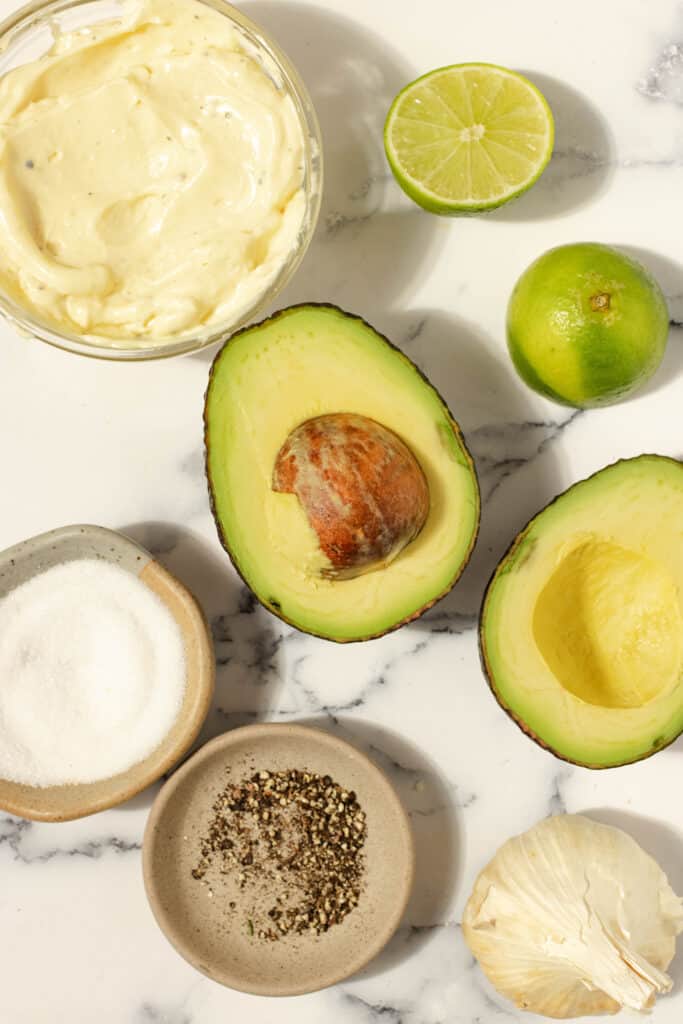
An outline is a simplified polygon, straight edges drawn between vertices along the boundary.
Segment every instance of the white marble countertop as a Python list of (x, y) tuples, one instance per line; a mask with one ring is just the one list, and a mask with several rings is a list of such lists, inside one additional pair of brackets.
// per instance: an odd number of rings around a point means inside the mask
[[(0, 548), (55, 526), (83, 520), (123, 529), (148, 547), (196, 592), (213, 624), (219, 668), (216, 704), (204, 736), (256, 719), (313, 721), (370, 750), (410, 807), (418, 844), (418, 882), (405, 927), (363, 975), (319, 994), (278, 1002), (232, 993), (198, 974), (175, 954), (155, 924), (142, 891), (140, 841), (153, 790), (121, 808), (68, 825), (37, 825), (0, 815), (0, 1020), (5, 1024), (288, 1024), (493, 1024), (524, 1019), (490, 989), (465, 946), (457, 924), (474, 876), (503, 840), (556, 810), (594, 811), (599, 819), (624, 826), (658, 858), (683, 894), (682, 744), (632, 767), (598, 773), (563, 765), (525, 739), (491, 699), (479, 667), (474, 623), (484, 585), (499, 554), (528, 517), (565, 486), (620, 457), (651, 450), (682, 457), (683, 283), (680, 264), (683, 179), (683, 11), (678, 0), (483, 1), (465, 5), (436, 0), (345, 0), (343, 16), (333, 1), (248, 0), (243, 9), (273, 32), (298, 65), (317, 105), (325, 136), (327, 179), (321, 222), (312, 249), (279, 305), (308, 299), (333, 301), (367, 318), (409, 353), (439, 387), (459, 420), (478, 464), (484, 499), (482, 533), (472, 562), (459, 587), (424, 620), (378, 641), (342, 648), (293, 632), (257, 606), (235, 576), (215, 537), (203, 476), (201, 410), (210, 354), (147, 365), (112, 365), (73, 357), (0, 328)], [(516, 277), (532, 258), (553, 244), (592, 239), (619, 244), (642, 259), (658, 276), (669, 299), (673, 323), (668, 355), (654, 382), (636, 400), (602, 411), (578, 414), (543, 401), (518, 383), (505, 353), (503, 323), (506, 300)], [(380, 140), (383, 118), (393, 93), (418, 73), (448, 63), (481, 59), (527, 71), (545, 92), (557, 116), (557, 151), (542, 181), (522, 201), (489, 217), (447, 221), (425, 214), (405, 200), (387, 173)], [(683, 952), (672, 967), (679, 993), (660, 1001), (655, 1024), (679, 1024), (683, 1016)], [(3, 16), (16, 4), (1, 0)]]

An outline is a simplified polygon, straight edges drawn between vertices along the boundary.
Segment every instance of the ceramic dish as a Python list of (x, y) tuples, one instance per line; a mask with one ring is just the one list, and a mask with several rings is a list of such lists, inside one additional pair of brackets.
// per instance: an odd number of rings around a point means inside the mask
[[(319, 730), (293, 724), (259, 724), (234, 730), (211, 741), (176, 771), (157, 796), (148, 821), (143, 846), (143, 868), (146, 891), (157, 922), (177, 951), (202, 973), (229, 987), (258, 995), (285, 996), (315, 991), (336, 983), (360, 970), (383, 948), (401, 921), (412, 888), (414, 855), (410, 825), (395, 792), (377, 767), (351, 745)], [(234, 878), (210, 889), (193, 878), (192, 869), (197, 861), (200, 839), (210, 819), (212, 804), (226, 783), (226, 768), (236, 782), (260, 770), (282, 770), (297, 768), (332, 777), (340, 785), (355, 792), (368, 820), (365, 847), (365, 882), (358, 906), (339, 923), (320, 936), (291, 934), (270, 942), (255, 937), (246, 926), (250, 896), (235, 891)]]
[(63, 821), (86, 816), (123, 802), (159, 779), (189, 748), (196, 737), (207, 714), (213, 696), (215, 665), (212, 644), (203, 615), (193, 596), (144, 549), (120, 533), (96, 526), (74, 525), (51, 531), (29, 539), (0, 553), (0, 598), (32, 577), (58, 564), (82, 558), (105, 559), (134, 574), (161, 598), (178, 623), (184, 639), (187, 664), (186, 689), (181, 709), (171, 730), (153, 753), (127, 771), (97, 782), (45, 787), (23, 785), (0, 778), (0, 808), (21, 817), (45, 821)]
[[(304, 141), (304, 166), (302, 186), (306, 201), (303, 222), (292, 249), (284, 260), (277, 276), (251, 306), (229, 322), (217, 323), (186, 335), (157, 339), (155, 343), (126, 346), (125, 342), (117, 341), (115, 346), (60, 329), (43, 321), (0, 291), (0, 312), (21, 331), (55, 346), (77, 354), (104, 359), (136, 361), (164, 358), (198, 350), (224, 338), (249, 322), (274, 301), (297, 269), (310, 243), (317, 222), (322, 192), (322, 141), (316, 114), (306, 88), (292, 64), (276, 43), (248, 18), (224, 0), (199, 0), (230, 20), (245, 42), (248, 51), (255, 54), (278, 87), (290, 97), (295, 108)], [(52, 44), (55, 32), (70, 32), (121, 16), (123, 8), (122, 0), (33, 0), (0, 23), (0, 75), (44, 54)]]

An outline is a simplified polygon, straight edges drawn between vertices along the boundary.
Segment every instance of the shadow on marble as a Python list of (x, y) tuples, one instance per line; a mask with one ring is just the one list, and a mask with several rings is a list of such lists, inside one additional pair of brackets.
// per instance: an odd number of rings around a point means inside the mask
[[(558, 406), (551, 407), (536, 397), (519, 381), (503, 347), (496, 348), (484, 331), (466, 320), (444, 311), (421, 310), (381, 317), (381, 326), (434, 382), (462, 429), (477, 470), (482, 498), (481, 531), (469, 565), (455, 589), (411, 628), (429, 631), (467, 628), (478, 613), (485, 586), (500, 557), (526, 522), (567, 486), (560, 465), (561, 452), (553, 443), (577, 413)], [(549, 409), (545, 419), (538, 409)]]
[(120, 810), (130, 812), (143, 811), (147, 811), (153, 802), (167, 775), (161, 781), (156, 783), (139, 793), (131, 799), (115, 807), (116, 812)]
[[(677, 895), (683, 896), (683, 837), (675, 828), (644, 816), (612, 808), (593, 808), (580, 812), (598, 822), (618, 828), (626, 832), (648, 853), (655, 859), (664, 871)], [(673, 979), (676, 988), (683, 984), (683, 940), (679, 940), (679, 948), (668, 972)]]
[(491, 217), (497, 220), (514, 222), (552, 219), (566, 215), (584, 206), (606, 190), (614, 169), (614, 142), (606, 121), (589, 99), (562, 81), (534, 71), (521, 70), (542, 91), (552, 109), (555, 120), (555, 144), (552, 158), (544, 173), (532, 189), (517, 200), (491, 213)]
[(346, 716), (336, 717), (308, 717), (303, 723), (333, 733), (365, 752), (389, 778), (410, 818), (416, 850), (416, 870), (414, 886), (406, 913), (397, 933), (386, 947), (358, 977), (367, 978), (379, 975), (408, 959), (433, 935), (434, 930), (449, 921), (462, 873), (462, 827), (452, 788), (421, 750), (402, 736), (373, 723)]
[[(301, 267), (272, 308), (308, 301), (333, 301), (354, 312), (393, 306), (405, 292), (413, 292), (438, 258), (438, 250), (447, 237), (448, 224), (423, 212), (403, 195), (390, 173), (383, 149), (383, 126), (392, 98), (417, 73), (386, 42), (343, 14), (285, 0), (247, 0), (239, 8), (272, 35), (290, 57), (309, 89), (322, 128), (324, 156), (324, 193), (317, 231)], [(206, 362), (213, 360), (218, 346), (213, 346), (193, 356)]]
[[(204, 539), (188, 529), (169, 522), (142, 522), (121, 527), (123, 532), (146, 548), (196, 596), (211, 627), (216, 658), (216, 690), (213, 704), (198, 738), (184, 760), (210, 739), (230, 729), (267, 716), (268, 708), (275, 703), (284, 678), (280, 665), (280, 647), (282, 633), (276, 629), (276, 621), (258, 603), (235, 573), (226, 554), (219, 550), (214, 551)], [(152, 803), (157, 790), (153, 787), (123, 807), (135, 810)]]
[(683, 265), (670, 257), (653, 251), (629, 245), (614, 244), (621, 250), (644, 265), (657, 280), (667, 299), (671, 326), (667, 348), (662, 363), (654, 376), (643, 389), (636, 393), (641, 396), (655, 393), (683, 375)]

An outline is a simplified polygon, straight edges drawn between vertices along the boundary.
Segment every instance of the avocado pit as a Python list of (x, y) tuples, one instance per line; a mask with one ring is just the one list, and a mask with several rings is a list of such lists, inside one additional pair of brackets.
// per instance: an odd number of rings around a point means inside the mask
[(308, 419), (291, 432), (276, 456), (272, 480), (272, 490), (296, 495), (330, 565), (320, 571), (321, 576), (336, 579), (349, 579), (386, 566), (418, 536), (428, 516), (430, 504), (428, 484), (418, 461), (403, 441), (392, 431), (370, 418), (350, 413), (334, 413)]

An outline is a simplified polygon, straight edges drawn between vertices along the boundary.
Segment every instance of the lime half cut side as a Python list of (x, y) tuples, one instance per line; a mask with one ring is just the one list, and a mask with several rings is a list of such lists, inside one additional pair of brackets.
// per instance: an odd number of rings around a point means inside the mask
[(554, 124), (551, 110), (541, 92), (526, 78), (504, 68), (489, 64), (469, 63), (442, 68), (426, 74), (403, 89), (394, 100), (386, 120), (384, 138), (386, 154), (394, 175), (402, 189), (417, 203), (431, 212), (448, 215), (489, 210), (497, 207), (529, 189), (542, 173), (553, 152)]

